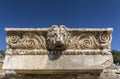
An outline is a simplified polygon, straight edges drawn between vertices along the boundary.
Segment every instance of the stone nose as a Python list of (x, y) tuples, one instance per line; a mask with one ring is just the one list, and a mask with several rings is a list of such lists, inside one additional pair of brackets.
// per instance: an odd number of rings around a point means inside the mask
[(61, 37), (59, 35), (56, 41), (60, 42), (61, 41)]

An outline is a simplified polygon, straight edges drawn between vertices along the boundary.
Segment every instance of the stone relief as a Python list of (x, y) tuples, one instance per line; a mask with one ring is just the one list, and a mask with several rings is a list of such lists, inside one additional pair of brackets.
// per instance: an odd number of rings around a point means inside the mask
[(59, 55), (111, 55), (111, 52), (101, 51), (98, 50), (98, 51), (93, 50), (89, 51), (91, 50), (87, 51), (83, 51), (81, 50), (82, 51), (77, 50), (71, 51), (72, 50), (60, 51), (56, 50), (58, 51), (50, 51), (44, 50), (46, 51), (40, 50), (32, 50), (28, 49), (28, 50), (23, 49), (25, 50), (17, 49), (11, 49), (13, 50), (9, 49), (6, 51), (6, 54), (10, 54), (19, 55), (47, 55), (45, 54), (50, 55), (50, 54)]
[(7, 33), (7, 46), (8, 44), (9, 48), (18, 49), (46, 49), (46, 45), (45, 38), (38, 32), (31, 32), (33, 33), (29, 32), (20, 32), (14, 31), (16, 32), (11, 32)]
[(99, 50), (103, 49), (101, 50), (106, 49), (110, 49), (110, 45), (111, 41), (112, 37), (111, 39), (111, 34), (110, 33), (102, 32), (91, 32), (93, 31), (89, 32), (78, 32), (78, 31), (74, 34), (75, 33), (71, 33), (72, 35), (70, 37), (69, 41), (68, 45), (69, 43), (68, 49), (83, 49), (81, 50), (88, 49), (101, 49)]
[(37, 53), (41, 53), (41, 51), (65, 51), (65, 52), (69, 50), (75, 50), (73, 51), (82, 50), (82, 51), (85, 50), (89, 55), (89, 51), (92, 50), (93, 50), (92, 53), (95, 50), (99, 50), (101, 52), (102, 50), (107, 51), (111, 50), (110, 49), (112, 37), (111, 36), (112, 32), (111, 28), (110, 30), (102, 29), (78, 29), (74, 29), (67, 28), (63, 25), (62, 24), (59, 28), (57, 25), (54, 25), (50, 28), (41, 29), (37, 30), (36, 29), (28, 30), (30, 29), (24, 30), (18, 30), (20, 29), (11, 30), (7, 31), (7, 35), (6, 39), (8, 48), (8, 50), (12, 49), (12, 51), (17, 52), (19, 48), (22, 52), (24, 52), (29, 49), (32, 49), (23, 54), (29, 54), (27, 53), (32, 52), (34, 54), (37, 50)]
[[(31, 28), (32, 29), (7, 29), (7, 38), (6, 36), (7, 46), (6, 55), (3, 67), (3, 69), (8, 70), (16, 70), (11, 73), (6, 72), (5, 73), (5, 78), (14, 78), (18, 79), (18, 78), (22, 79), (31, 78), (31, 79), (36, 78), (51, 78), (49, 79), (56, 78), (69, 78), (74, 79), (72, 78), (80, 79), (84, 78), (85, 79), (119, 79), (120, 75), (119, 68), (113, 65), (113, 60), (112, 55), (110, 51), (111, 42), (112, 38), (111, 36), (112, 32), (112, 29), (84, 29), (79, 29), (72, 28), (74, 29), (67, 28), (63, 25), (62, 24), (59, 28), (57, 25), (53, 25), (51, 28), (47, 28), (43, 29), (39, 28), (35, 29)], [(22, 74), (15, 73), (21, 70), (24, 70), (21, 72)], [(53, 60), (51, 62), (50, 56)], [(61, 68), (62, 72), (58, 70)], [(48, 71), (47, 68), (51, 68)], [(72, 70), (68, 71), (68, 68)], [(70, 74), (66, 75), (66, 72)], [(27, 72), (31, 74), (29, 74), (25, 73)], [(49, 75), (45, 75), (49, 73), (50, 71)], [(49, 57), (47, 59), (46, 55), (47, 56)], [(73, 69), (77, 69), (77, 71), (75, 70)], [(45, 72), (40, 72), (42, 71), (44, 71)], [(57, 74), (55, 73), (59, 73), (60, 74)], [(55, 75), (54, 73), (53, 75), (54, 70)], [(48, 55), (51, 54), (53, 55)], [(53, 67), (53, 72), (52, 70)], [(8, 74), (7, 76), (6, 73)], [(45, 73), (44, 75), (42, 74)]]
[(68, 31), (66, 27), (61, 25), (59, 28), (57, 25), (53, 25), (48, 31), (47, 38), (47, 44), (49, 49), (54, 50), (65, 50), (66, 49), (68, 42), (68, 38), (69, 40), (68, 36), (69, 37)]

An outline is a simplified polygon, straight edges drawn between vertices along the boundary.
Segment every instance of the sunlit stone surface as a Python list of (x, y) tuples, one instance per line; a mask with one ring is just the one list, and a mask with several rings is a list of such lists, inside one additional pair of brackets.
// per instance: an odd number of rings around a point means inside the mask
[[(50, 28), (7, 28), (5, 29), (7, 33), (6, 37), (7, 47), (5, 59), (3, 66), (3, 69), (10, 70), (14, 70), (18, 74), (38, 74), (38, 75), (43, 74), (51, 74), (51, 77), (45, 79), (53, 79), (52, 77), (62, 77), (62, 79), (75, 79), (73, 78), (80, 79), (102, 79), (104, 78), (100, 75), (110, 68), (113, 64), (113, 59), (112, 55), (110, 51), (111, 50), (112, 32), (112, 28), (67, 28), (63, 25), (62, 24), (59, 28), (57, 25), (54, 25)], [(70, 76), (66, 76), (68, 77), (62, 76), (66, 74)], [(41, 75), (41, 77), (43, 76), (45, 75)], [(73, 76), (76, 75), (78, 76)]]

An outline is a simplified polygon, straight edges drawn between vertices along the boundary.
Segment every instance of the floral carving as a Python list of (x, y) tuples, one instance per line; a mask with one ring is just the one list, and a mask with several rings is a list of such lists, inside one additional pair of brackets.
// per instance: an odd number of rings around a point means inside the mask
[(17, 32), (11, 32), (7, 34), (7, 38), (8, 38), (7, 42), (16, 43), (19, 39), (19, 33)]
[[(112, 31), (111, 30), (99, 29), (101, 30), (95, 29), (77, 29), (71, 29), (67, 28), (63, 25), (62, 24), (59, 28), (57, 25), (53, 25), (51, 28), (43, 29), (44, 30), (40, 29), (30, 29), (30, 32), (28, 28), (26, 32), (24, 29), (20, 30), (19, 29), (17, 30), (7, 31), (7, 37), (6, 42), (7, 40), (7, 45), (8, 49), (16, 49), (16, 52), (18, 49), (23, 51), (26, 50), (30, 50), (25, 52), (25, 54), (30, 53), (31, 50), (34, 54), (34, 52), (43, 50), (48, 51), (61, 51), (74, 50), (78, 51), (77, 54), (81, 53), (77, 50), (83, 51), (87, 51), (85, 53), (89, 54), (88, 50), (101, 50), (108, 51), (110, 48), (110, 44), (112, 39), (111, 34)], [(39, 52), (37, 53), (41, 53), (43, 52)], [(24, 52), (20, 52), (23, 53), (24, 53)], [(72, 54), (74, 53), (73, 51)], [(17, 53), (19, 53), (18, 51)], [(34, 50), (36, 51), (33, 51)]]
[(18, 32), (10, 32), (12, 33), (8, 33), (7, 38), (7, 43), (9, 46), (9, 47), (17, 49), (30, 49), (28, 48), (37, 49), (45, 49), (46, 48), (46, 44), (45, 39), (42, 35), (38, 33), (34, 33), (33, 31), (33, 33), (27, 32), (22, 32), (18, 34)]
[(68, 40), (70, 41), (69, 44), (69, 49), (95, 49), (99, 48), (99, 43), (95, 37), (92, 33), (80, 33), (79, 35), (79, 33), (75, 36), (74, 36), (70, 39)]
[(110, 42), (111, 38), (111, 35), (109, 33), (105, 33), (103, 31), (100, 35), (100, 37), (99, 37), (101, 42), (106, 43)]
[(88, 48), (92, 48), (94, 45), (94, 41), (91, 36), (87, 36), (86, 34), (86, 37), (82, 38), (81, 36), (80, 42), (79, 40), (81, 48), (85, 49)]

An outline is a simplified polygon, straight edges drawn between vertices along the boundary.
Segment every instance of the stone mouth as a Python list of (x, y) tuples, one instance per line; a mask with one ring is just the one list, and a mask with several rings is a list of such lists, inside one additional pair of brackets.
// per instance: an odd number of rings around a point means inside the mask
[(64, 49), (64, 45), (62, 44), (58, 44), (56, 45), (55, 46), (55, 50), (63, 50)]

